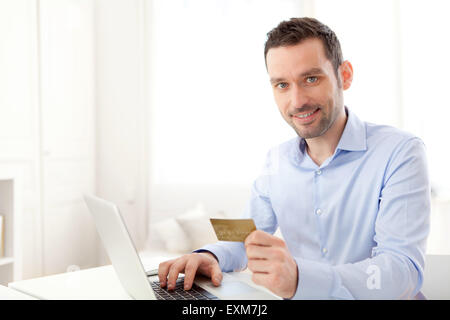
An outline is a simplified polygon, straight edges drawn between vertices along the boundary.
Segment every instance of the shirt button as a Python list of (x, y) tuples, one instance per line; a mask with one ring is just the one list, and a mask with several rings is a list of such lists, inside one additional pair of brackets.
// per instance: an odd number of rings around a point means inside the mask
[(322, 214), (322, 210), (321, 209), (317, 209), (316, 212), (317, 215), (321, 215)]
[(322, 251), (325, 255), (328, 251), (327, 248), (323, 248)]
[(321, 175), (322, 171), (321, 170), (317, 170), (316, 173), (317, 175)]

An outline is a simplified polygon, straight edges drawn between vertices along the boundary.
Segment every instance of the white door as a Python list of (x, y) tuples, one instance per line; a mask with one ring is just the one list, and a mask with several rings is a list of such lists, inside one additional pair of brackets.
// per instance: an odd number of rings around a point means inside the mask
[(44, 273), (48, 274), (64, 272), (77, 266), (81, 268), (90, 267), (96, 265), (97, 237), (93, 223), (82, 199), (82, 193), (95, 193), (95, 138), (94, 117), (95, 113), (94, 76), (94, 1), (41, 0), (39, 10), (40, 27), (41, 105), (42, 136), (43, 210), (43, 245)]

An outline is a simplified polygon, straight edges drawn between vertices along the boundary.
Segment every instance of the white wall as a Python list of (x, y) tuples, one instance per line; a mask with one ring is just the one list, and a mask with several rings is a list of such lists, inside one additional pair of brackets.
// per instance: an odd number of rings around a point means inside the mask
[(82, 199), (82, 193), (93, 193), (95, 189), (95, 140), (94, 113), (95, 109), (94, 64), (94, 9), (93, 2), (89, 0), (39, 0), (39, 7), (40, 87), (42, 158), (42, 181), (41, 185), (43, 213), (42, 225), (44, 270), (45, 274), (65, 272), (69, 266), (74, 265), (84, 268), (96, 265), (97, 254), (95, 245), (97, 241), (95, 227)]
[(37, 61), (36, 2), (25, 0), (8, 1), (2, 0), (0, 4), (0, 142), (0, 167), (13, 165), (23, 172), (23, 197), (24, 201), (22, 217), (23, 225), (19, 226), (22, 238), (23, 248), (23, 277), (33, 277), (42, 271), (40, 222), (40, 163), (39, 156), (40, 132), (38, 94)]
[(94, 98), (93, 3), (88, 0), (73, 1), (69, 0), (1, 0), (0, 5), (0, 71), (0, 166), (14, 166), (21, 169), (24, 179), (22, 225), (18, 227), (22, 240), (23, 272), (17, 279), (63, 272), (71, 265), (77, 265), (83, 269), (97, 264), (96, 235), (91, 219), (80, 197), (83, 192), (94, 192), (95, 185), (94, 168)]
[[(145, 71), (144, 12), (145, 1), (139, 0), (97, 0), (96, 5), (96, 23), (95, 27), (96, 39), (96, 65), (97, 147), (96, 153), (97, 159), (97, 195), (115, 202), (123, 214), (127, 226), (137, 247), (141, 248), (145, 240), (147, 225), (146, 221), (147, 213), (146, 175), (148, 165), (146, 156), (147, 118), (146, 94), (144, 90)], [(102, 263), (106, 261), (103, 254)]]

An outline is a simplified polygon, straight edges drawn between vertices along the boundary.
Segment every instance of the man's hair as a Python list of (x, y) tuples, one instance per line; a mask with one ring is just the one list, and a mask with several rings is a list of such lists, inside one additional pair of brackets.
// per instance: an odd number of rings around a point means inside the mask
[(322, 41), (327, 59), (332, 63), (337, 79), (339, 79), (338, 74), (338, 70), (343, 61), (343, 58), (340, 44), (338, 39), (334, 32), (327, 26), (316, 19), (307, 17), (301, 18), (292, 18), (288, 21), (283, 21), (276, 27), (267, 34), (267, 39), (265, 45), (264, 55), (267, 68), (267, 54), (269, 49), (279, 47), (296, 45), (307, 39), (316, 38), (320, 39)]

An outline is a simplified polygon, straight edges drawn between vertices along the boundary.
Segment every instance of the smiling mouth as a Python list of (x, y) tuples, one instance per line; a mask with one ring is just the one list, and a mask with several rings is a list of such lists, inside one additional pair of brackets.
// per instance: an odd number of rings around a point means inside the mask
[(296, 117), (301, 118), (305, 118), (311, 115), (316, 111), (317, 111), (317, 109), (313, 111), (312, 112), (300, 115), (293, 115)]
[(312, 118), (320, 109), (321, 108), (316, 108), (316, 109), (310, 112), (301, 114), (300, 113), (293, 115), (293, 117), (302, 120), (308, 120)]

